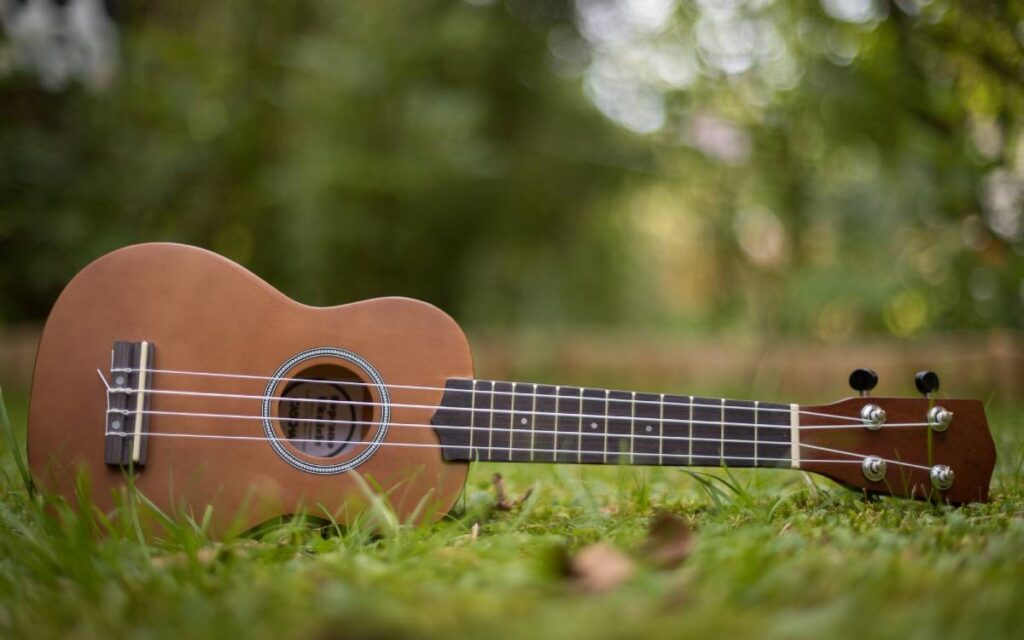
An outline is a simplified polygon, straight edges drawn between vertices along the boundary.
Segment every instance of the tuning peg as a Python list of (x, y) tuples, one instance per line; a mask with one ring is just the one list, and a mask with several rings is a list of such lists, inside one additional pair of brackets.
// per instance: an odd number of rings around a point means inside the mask
[(918, 391), (927, 398), (933, 393), (939, 390), (940, 386), (940, 381), (938, 375), (932, 371), (920, 371), (915, 376), (915, 385)]
[(867, 396), (870, 391), (875, 388), (878, 382), (878, 375), (874, 370), (865, 368), (859, 368), (851, 372), (849, 379), (849, 386), (863, 396)]

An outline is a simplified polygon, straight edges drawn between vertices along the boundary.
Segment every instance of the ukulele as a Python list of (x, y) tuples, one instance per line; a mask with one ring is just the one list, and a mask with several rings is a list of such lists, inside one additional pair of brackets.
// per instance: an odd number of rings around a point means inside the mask
[(115, 509), (118, 490), (130, 482), (164, 512), (203, 514), (211, 506), (215, 527), (245, 527), (302, 510), (350, 524), (373, 500), (384, 499), (402, 520), (425, 521), (449, 511), (462, 491), (470, 461), (699, 467), (769, 467), (815, 472), (863, 492), (958, 504), (986, 501), (996, 454), (981, 401), (934, 397), (939, 380), (929, 371), (917, 377), (924, 398), (869, 397), (877, 377), (868, 370), (857, 370), (850, 380), (861, 396), (815, 406), (475, 379), (467, 338), (450, 316), (424, 302), (393, 296), (320, 309), (295, 302), (237, 264), (205, 250), (173, 243), (131, 245), (100, 258), (81, 271), (59, 296), (42, 333), (32, 384), (27, 448), (31, 473), (39, 488), (74, 499), (81, 473), (91, 482), (93, 500), (102, 509)]

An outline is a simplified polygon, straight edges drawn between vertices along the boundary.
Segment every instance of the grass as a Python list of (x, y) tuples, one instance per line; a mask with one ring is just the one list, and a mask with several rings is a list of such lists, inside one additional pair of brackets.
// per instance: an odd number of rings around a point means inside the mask
[[(206, 539), (192, 522), (175, 522), (164, 540), (139, 540), (128, 516), (112, 522), (106, 534), (96, 535), (98, 517), (86, 505), (48, 513), (27, 493), (6, 440), (0, 480), (0, 637), (121, 638), (370, 638), (467, 636), (490, 637), (693, 637), (751, 635), (767, 638), (863, 638), (1018, 637), (1024, 621), (1024, 451), (1018, 409), (989, 412), (1000, 454), (991, 503), (957, 509), (897, 500), (867, 501), (824, 480), (786, 471), (693, 475), (677, 470), (509, 465), (475, 465), (461, 507), (445, 520), (425, 528), (397, 527), (379, 534), (358, 526), (344, 532), (293, 521), (220, 543)], [(636, 575), (612, 590), (597, 594), (579, 592), (560, 570), (567, 554), (601, 539), (638, 560)], [(640, 552), (650, 521), (659, 509), (682, 515), (695, 527), (695, 542), (688, 559), (666, 570), (645, 562)], [(497, 511), (489, 476), (499, 469), (511, 494), (535, 487), (530, 497), (513, 511)], [(14, 435), (23, 441), (25, 418), (23, 397), (9, 402)]]

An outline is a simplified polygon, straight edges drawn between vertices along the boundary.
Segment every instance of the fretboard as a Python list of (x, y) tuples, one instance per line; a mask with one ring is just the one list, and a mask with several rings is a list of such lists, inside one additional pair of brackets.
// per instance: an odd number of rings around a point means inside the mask
[(460, 379), (450, 379), (432, 423), (440, 439), (445, 460), (685, 466), (791, 467), (793, 407), (784, 404), (539, 384)]

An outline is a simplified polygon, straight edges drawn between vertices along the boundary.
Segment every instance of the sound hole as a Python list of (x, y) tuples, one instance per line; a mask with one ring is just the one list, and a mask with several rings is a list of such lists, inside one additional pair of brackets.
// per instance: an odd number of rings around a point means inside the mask
[(285, 386), (278, 404), (279, 427), (287, 441), (296, 449), (306, 455), (322, 458), (334, 458), (362, 441), (373, 419), (373, 399), (367, 388), (353, 372), (341, 366), (330, 364), (305, 368), (292, 375), (293, 380)]

